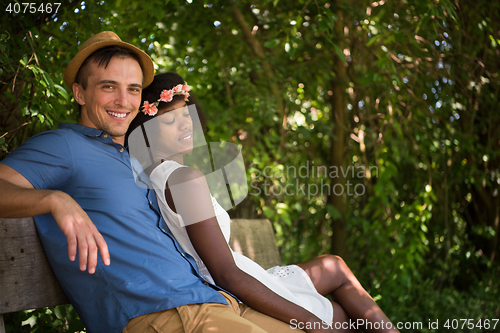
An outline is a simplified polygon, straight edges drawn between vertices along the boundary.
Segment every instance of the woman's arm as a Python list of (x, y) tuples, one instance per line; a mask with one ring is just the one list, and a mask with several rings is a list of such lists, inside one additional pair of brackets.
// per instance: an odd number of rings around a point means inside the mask
[[(203, 174), (197, 170), (189, 168), (180, 168), (173, 172), (166, 184), (165, 194), (170, 207), (182, 216), (189, 236), (193, 246), (207, 267), (217, 285), (233, 294), (246, 304), (256, 310), (290, 324), (292, 319), (305, 323), (321, 323), (320, 319), (305, 309), (283, 298), (272, 291), (256, 279), (241, 270), (236, 266), (232, 254), (216, 219), (211, 200), (209, 189)], [(329, 330), (308, 330), (308, 332), (326, 332)]]

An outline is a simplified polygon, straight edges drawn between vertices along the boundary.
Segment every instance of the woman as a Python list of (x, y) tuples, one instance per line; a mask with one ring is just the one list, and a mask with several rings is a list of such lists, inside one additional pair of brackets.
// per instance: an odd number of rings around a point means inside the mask
[[(177, 73), (157, 74), (152, 84), (142, 92), (143, 108), (130, 127), (128, 140), (131, 147), (135, 144), (135, 137), (145, 140), (148, 152), (140, 161), (149, 165), (145, 169), (156, 192), (161, 211), (170, 229), (185, 251), (195, 258), (202, 276), (206, 281), (213, 283), (230, 292), (250, 307), (283, 321), (291, 323), (302, 323), (308, 332), (331, 331), (323, 327), (309, 325), (305, 323), (324, 322), (342, 332), (354, 331), (349, 323), (350, 319), (359, 324), (361, 319), (373, 323), (355, 327), (368, 332), (396, 332), (389, 320), (360, 284), (341, 258), (331, 255), (324, 255), (301, 264), (273, 268), (267, 271), (248, 258), (231, 250), (228, 245), (230, 226), (229, 216), (212, 196), (203, 173), (194, 168), (184, 166), (184, 156), (192, 151), (196, 145), (195, 138), (203, 135), (196, 125), (203, 122), (204, 117), (196, 108), (190, 93), (190, 88)], [(333, 302), (323, 296), (331, 295)], [(135, 155), (132, 148), (131, 155)]]

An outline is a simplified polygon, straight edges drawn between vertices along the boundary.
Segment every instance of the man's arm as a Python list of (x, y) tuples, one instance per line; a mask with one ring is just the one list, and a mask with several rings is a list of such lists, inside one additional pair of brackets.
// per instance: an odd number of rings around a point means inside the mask
[(78, 250), (79, 264), (82, 271), (86, 270), (87, 264), (89, 273), (94, 273), (97, 263), (97, 253), (100, 249), (102, 259), (105, 264), (109, 266), (110, 258), (106, 242), (86, 213), (73, 198), (61, 191), (36, 189), (25, 177), (15, 170), (8, 166), (0, 163), (0, 217), (10, 218), (35, 216), (48, 213), (52, 214), (57, 224), (67, 238), (69, 260), (74, 261)]

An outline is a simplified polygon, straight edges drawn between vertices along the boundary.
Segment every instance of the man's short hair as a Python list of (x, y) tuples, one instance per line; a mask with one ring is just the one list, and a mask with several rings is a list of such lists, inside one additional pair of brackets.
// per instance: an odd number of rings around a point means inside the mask
[(140, 64), (139, 58), (135, 53), (130, 50), (116, 45), (112, 45), (99, 49), (94, 52), (88, 57), (85, 60), (77, 73), (75, 80), (75, 83), (79, 83), (85, 91), (88, 84), (88, 77), (91, 75), (89, 66), (91, 61), (97, 64), (98, 67), (104, 66), (106, 69), (113, 57), (127, 58), (131, 58), (136, 60)]

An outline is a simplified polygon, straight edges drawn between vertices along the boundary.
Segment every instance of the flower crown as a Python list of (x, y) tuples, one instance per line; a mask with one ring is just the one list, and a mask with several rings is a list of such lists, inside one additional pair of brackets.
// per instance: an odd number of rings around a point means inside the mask
[(158, 110), (157, 106), (159, 105), (159, 102), (171, 102), (174, 96), (179, 95), (184, 95), (184, 100), (187, 101), (190, 95), (188, 92), (191, 90), (191, 86), (184, 84), (179, 84), (168, 90), (163, 90), (160, 95), (160, 98), (156, 102), (150, 103), (148, 101), (144, 101), (142, 108), (142, 110), (146, 115), (153, 116), (157, 114)]

